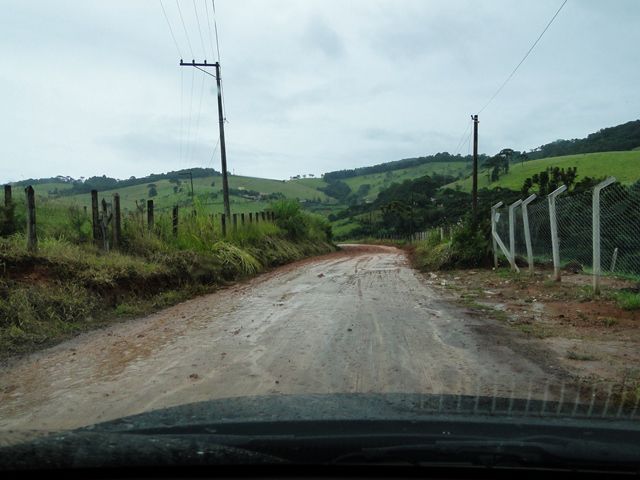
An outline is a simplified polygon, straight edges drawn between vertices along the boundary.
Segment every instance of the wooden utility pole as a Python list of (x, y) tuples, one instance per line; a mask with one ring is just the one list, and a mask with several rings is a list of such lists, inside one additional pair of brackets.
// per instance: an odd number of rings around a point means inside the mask
[(474, 138), (473, 143), (473, 162), (472, 185), (472, 210), (474, 218), (477, 216), (478, 176), (478, 114), (470, 116), (474, 123), (474, 127), (473, 134)]
[[(215, 77), (217, 85), (217, 95), (218, 109), (221, 162), (223, 189), (224, 211), (226, 218), (231, 219), (229, 196), (228, 177), (227, 173), (226, 148), (224, 130), (224, 120), (222, 100), (221, 81), (220, 66), (219, 62), (212, 64), (207, 63), (206, 60), (202, 63), (197, 63), (193, 59), (191, 63), (185, 62), (181, 58), (180, 66), (189, 66), (197, 68), (207, 74)], [(203, 67), (215, 67), (216, 73), (217, 74), (213, 75), (203, 69)]]

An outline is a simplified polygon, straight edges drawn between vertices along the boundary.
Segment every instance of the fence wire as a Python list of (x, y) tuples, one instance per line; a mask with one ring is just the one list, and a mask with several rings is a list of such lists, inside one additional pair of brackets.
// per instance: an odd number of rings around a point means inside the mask
[(593, 260), (592, 221), (592, 191), (570, 195), (561, 195), (557, 197), (556, 202), (557, 223), (558, 231), (560, 260), (562, 265), (570, 264), (591, 268)]
[(640, 276), (640, 181), (630, 186), (614, 184), (603, 189), (601, 193), (600, 213), (601, 217), (601, 268), (604, 273), (615, 273), (629, 275)]
[[(529, 224), (534, 261), (545, 263), (552, 261), (552, 256), (551, 235), (548, 202), (546, 198), (541, 198), (527, 206)], [(526, 258), (526, 248), (523, 241), (521, 247), (517, 250), (517, 254)]]
[[(602, 189), (600, 198), (601, 248), (601, 269), (603, 274), (615, 274), (640, 277), (640, 181), (632, 185), (623, 185), (616, 183)], [(562, 194), (556, 198), (556, 208), (560, 259), (562, 267), (572, 263), (589, 272), (593, 267), (593, 189), (582, 193)], [(552, 263), (552, 249), (550, 219), (548, 198), (544, 197), (537, 200), (527, 206), (533, 255), (535, 263)], [(515, 255), (527, 259), (522, 208), (517, 208), (515, 219)], [(498, 210), (500, 214), (496, 224), (496, 232), (509, 249), (509, 225), (508, 208), (504, 207)], [(503, 256), (500, 250), (498, 255)]]

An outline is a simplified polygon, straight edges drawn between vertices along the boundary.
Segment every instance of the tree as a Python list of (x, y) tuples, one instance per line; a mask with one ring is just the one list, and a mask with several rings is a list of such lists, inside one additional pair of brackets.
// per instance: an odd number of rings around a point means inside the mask
[(147, 185), (148, 189), (148, 195), (149, 197), (153, 197), (157, 196), (157, 186), (155, 183), (151, 183)]

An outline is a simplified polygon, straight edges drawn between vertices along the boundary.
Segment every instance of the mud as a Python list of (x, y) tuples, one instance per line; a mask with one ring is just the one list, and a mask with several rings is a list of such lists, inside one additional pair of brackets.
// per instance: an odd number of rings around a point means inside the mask
[(502, 395), (527, 396), (547, 395), (548, 385), (558, 385), (569, 379), (540, 340), (528, 339), (498, 321), (473, 315), (448, 302), (410, 266), (404, 252), (392, 247), (347, 245), (339, 252), (285, 266), (246, 282), (175, 306), (149, 316), (82, 335), (70, 341), (0, 367), (0, 430), (53, 430), (68, 429), (164, 407), (217, 398), (267, 394), (300, 393), (393, 392)]

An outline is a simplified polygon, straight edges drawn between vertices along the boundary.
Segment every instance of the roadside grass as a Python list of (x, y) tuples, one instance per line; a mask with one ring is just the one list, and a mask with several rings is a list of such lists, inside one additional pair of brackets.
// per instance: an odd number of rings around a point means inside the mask
[(640, 309), (640, 293), (626, 291), (616, 292), (614, 296), (617, 302), (620, 307), (625, 310), (636, 310)]
[[(123, 224), (121, 249), (105, 252), (87, 241), (82, 241), (67, 229), (39, 231), (38, 250), (34, 252), (27, 251), (25, 235), (20, 232), (0, 239), (0, 358), (30, 351), (117, 319), (141, 315), (168, 306), (280, 265), (312, 255), (326, 253), (333, 250), (330, 227), (325, 219), (302, 210), (296, 201), (272, 204), (276, 217), (275, 223), (263, 221), (229, 230), (227, 236), (223, 238), (220, 225), (210, 216), (198, 211), (181, 219), (177, 235), (173, 235), (170, 217), (159, 215), (153, 231), (149, 231), (136, 214), (126, 215)], [(51, 218), (63, 221), (67, 213), (65, 208), (53, 209)]]

